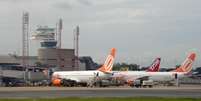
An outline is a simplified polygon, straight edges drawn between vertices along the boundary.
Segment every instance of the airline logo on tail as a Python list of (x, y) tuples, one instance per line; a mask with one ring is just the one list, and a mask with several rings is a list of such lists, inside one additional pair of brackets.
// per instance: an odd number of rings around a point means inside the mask
[(111, 72), (112, 71), (113, 63), (114, 65), (114, 60), (116, 52), (116, 49), (114, 48), (112, 48), (110, 53), (107, 58), (105, 62), (98, 70), (104, 72)]
[(156, 58), (149, 68), (145, 71), (150, 72), (158, 72), (160, 68), (160, 64), (161, 58)]
[(173, 71), (176, 72), (190, 72), (192, 69), (193, 62), (195, 61), (196, 55), (195, 53), (190, 53), (186, 59), (182, 64), (180, 67)]

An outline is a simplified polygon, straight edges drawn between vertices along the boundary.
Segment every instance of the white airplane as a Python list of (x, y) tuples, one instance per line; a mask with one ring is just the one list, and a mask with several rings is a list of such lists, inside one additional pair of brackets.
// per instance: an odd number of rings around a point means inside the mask
[(59, 86), (64, 84), (65, 83), (78, 83), (87, 84), (87, 83), (92, 81), (93, 78), (97, 76), (101, 78), (101, 77), (105, 78), (103, 77), (108, 77), (112, 75), (112, 73), (111, 73), (114, 62), (115, 55), (116, 53), (116, 49), (114, 48), (112, 48), (110, 53), (107, 58), (105, 62), (98, 70), (84, 71), (57, 71), (53, 73), (52, 78), (52, 84), (56, 86)]
[(113, 76), (111, 77), (116, 77), (121, 78), (127, 82), (127, 83), (131, 83), (132, 81), (132, 83), (136, 80), (143, 80), (148, 79), (158, 82), (165, 82), (175, 80), (175, 78), (181, 78), (186, 77), (186, 73), (187, 75), (192, 69), (192, 65), (195, 60), (196, 54), (194, 53), (190, 53), (186, 59), (182, 64), (180, 67), (173, 71), (169, 72), (155, 72), (139, 71), (115, 71), (113, 72)]

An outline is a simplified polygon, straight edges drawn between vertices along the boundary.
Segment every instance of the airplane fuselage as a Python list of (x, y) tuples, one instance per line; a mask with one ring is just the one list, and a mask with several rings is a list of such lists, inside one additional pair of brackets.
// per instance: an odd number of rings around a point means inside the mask
[(92, 81), (95, 77), (104, 78), (109, 77), (113, 74), (107, 73), (105, 73), (97, 70), (94, 70), (90, 71), (58, 71), (53, 73), (53, 76), (57, 76), (57, 78), (62, 79), (66, 79), (66, 80), (68, 79), (73, 80), (77, 82), (87, 82), (85, 83)]
[(148, 77), (150, 79), (154, 81), (168, 81), (175, 80), (175, 74), (177, 74), (177, 77), (180, 78), (185, 77), (185, 73), (177, 72), (154, 72), (138, 71), (114, 71), (113, 73), (113, 77), (123, 77), (123, 79), (132, 81), (133, 80), (140, 79), (144, 77)]

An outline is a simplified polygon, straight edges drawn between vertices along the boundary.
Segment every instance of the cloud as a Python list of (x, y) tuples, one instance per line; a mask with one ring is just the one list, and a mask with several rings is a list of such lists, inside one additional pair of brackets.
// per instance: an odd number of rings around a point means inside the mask
[(54, 7), (65, 10), (67, 9), (71, 9), (71, 10), (76, 8), (77, 9), (78, 8), (87, 7), (92, 5), (92, 2), (90, 2), (87, 0), (57, 0), (59, 1), (55, 1), (53, 4), (53, 8)]
[(72, 9), (73, 8), (72, 4), (71, 4), (67, 2), (61, 1), (63, 2), (59, 2), (52, 5), (57, 8), (66, 10), (67, 9)]
[(82, 4), (86, 6), (90, 6), (93, 5), (92, 2), (91, 2), (87, 0), (77, 0), (77, 3), (78, 1), (81, 5)]

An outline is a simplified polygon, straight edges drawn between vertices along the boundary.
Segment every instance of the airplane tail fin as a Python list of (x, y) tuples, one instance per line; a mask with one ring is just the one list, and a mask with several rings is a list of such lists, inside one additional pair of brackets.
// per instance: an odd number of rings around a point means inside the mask
[(180, 67), (173, 71), (176, 72), (190, 72), (192, 69), (193, 62), (195, 61), (196, 55), (195, 53), (190, 53), (186, 59), (181, 65)]
[(116, 49), (114, 48), (112, 48), (109, 55), (108, 56), (105, 62), (98, 70), (104, 72), (111, 72), (112, 70), (112, 69), (114, 62), (115, 55), (116, 53)]
[(151, 65), (152, 66), (148, 66), (150, 67), (145, 71), (150, 72), (158, 72), (160, 68), (160, 66), (161, 58), (156, 58)]

